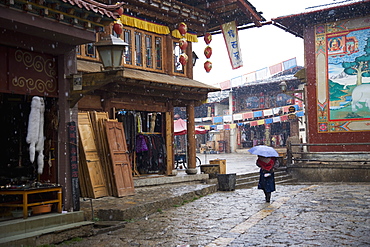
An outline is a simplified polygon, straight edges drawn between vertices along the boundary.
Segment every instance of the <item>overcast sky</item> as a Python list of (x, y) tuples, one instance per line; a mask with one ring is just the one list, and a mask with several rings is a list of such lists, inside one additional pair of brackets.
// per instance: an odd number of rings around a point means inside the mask
[[(296, 57), (298, 65), (304, 66), (303, 43), (303, 39), (294, 36), (273, 25), (267, 25), (259, 28), (252, 28), (239, 31), (239, 43), (241, 47), (243, 62), (243, 67), (235, 70), (232, 70), (222, 34), (212, 35), (212, 41), (209, 45), (212, 49), (212, 57), (209, 59), (212, 63), (212, 70), (208, 73), (205, 72), (203, 65), (206, 60), (203, 49), (207, 46), (204, 41), (203, 37), (200, 37), (198, 43), (193, 43), (193, 49), (199, 58), (194, 69), (194, 79), (207, 84), (214, 84), (228, 80), (238, 76), (264, 68), (287, 60)], [(303, 12), (305, 8), (333, 2), (335, 0), (249, 0), (250, 3), (255, 6), (258, 12), (263, 12), (263, 16), (268, 22), (272, 18)]]

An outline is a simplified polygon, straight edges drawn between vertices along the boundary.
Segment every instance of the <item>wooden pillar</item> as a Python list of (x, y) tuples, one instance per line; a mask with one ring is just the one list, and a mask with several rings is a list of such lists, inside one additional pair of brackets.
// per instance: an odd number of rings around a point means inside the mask
[(172, 112), (165, 112), (165, 120), (166, 130), (165, 137), (167, 157), (167, 162), (166, 175), (170, 175), (174, 174), (172, 172), (174, 169), (174, 149), (173, 151), (174, 144), (173, 146), (174, 140), (174, 132), (173, 128), (174, 124), (173, 117), (173, 109)]
[[(64, 211), (73, 211), (72, 196), (71, 173), (69, 157), (69, 145), (67, 127), (67, 123), (73, 121), (77, 123), (77, 105), (73, 109), (69, 108), (68, 95), (70, 91), (70, 81), (64, 76), (58, 76), (58, 80), (59, 96), (58, 100), (59, 112), (58, 139), (58, 144), (57, 151), (58, 156), (57, 163), (57, 181), (62, 187), (63, 205)], [(76, 53), (74, 49), (62, 55), (58, 56), (58, 75), (71, 75), (77, 73)]]
[(197, 173), (196, 166), (196, 148), (195, 131), (194, 102), (192, 102), (186, 106), (187, 114), (187, 145), (188, 143), (187, 150), (187, 161), (188, 167), (187, 174), (195, 174)]
[(186, 52), (188, 55), (189, 59), (186, 66), (186, 76), (191, 79), (193, 79), (193, 61), (192, 46), (192, 42), (188, 42), (189, 44), (186, 50)]

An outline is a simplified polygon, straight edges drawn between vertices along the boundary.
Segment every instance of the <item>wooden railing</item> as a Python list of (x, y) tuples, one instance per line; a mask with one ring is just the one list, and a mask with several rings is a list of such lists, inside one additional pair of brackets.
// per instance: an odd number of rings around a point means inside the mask
[[(287, 166), (294, 164), (296, 162), (306, 162), (310, 161), (325, 162), (331, 162), (335, 163), (342, 162), (370, 162), (370, 147), (368, 151), (335, 152), (316, 152), (304, 151), (304, 149), (309, 149), (310, 146), (341, 146), (366, 145), (370, 146), (370, 143), (314, 143), (316, 144), (310, 143), (292, 143), (288, 141), (287, 144)], [(299, 147), (299, 151), (295, 151), (293, 147)]]

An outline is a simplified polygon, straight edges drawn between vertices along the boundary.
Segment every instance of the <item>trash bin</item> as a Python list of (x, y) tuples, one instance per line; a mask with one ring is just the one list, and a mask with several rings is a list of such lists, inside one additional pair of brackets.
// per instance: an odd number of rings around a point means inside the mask
[(230, 174), (217, 174), (218, 186), (218, 190), (223, 191), (233, 191), (235, 190), (236, 180), (236, 173), (232, 173)]

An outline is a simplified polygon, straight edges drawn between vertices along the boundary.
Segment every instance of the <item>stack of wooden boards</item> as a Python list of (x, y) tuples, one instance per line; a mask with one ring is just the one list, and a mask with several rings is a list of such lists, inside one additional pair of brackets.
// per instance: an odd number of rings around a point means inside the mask
[(79, 143), (79, 177), (81, 192), (81, 197), (96, 198), (107, 196), (115, 196), (120, 197), (135, 194), (134, 189), (131, 164), (127, 147), (126, 140), (122, 123), (115, 120), (109, 119), (108, 112), (93, 112), (80, 112), (78, 115), (78, 127), (80, 140)]

